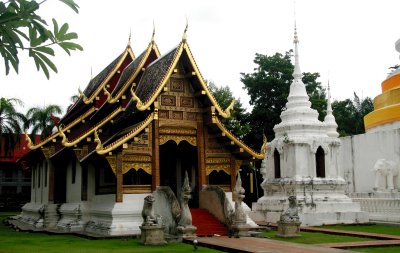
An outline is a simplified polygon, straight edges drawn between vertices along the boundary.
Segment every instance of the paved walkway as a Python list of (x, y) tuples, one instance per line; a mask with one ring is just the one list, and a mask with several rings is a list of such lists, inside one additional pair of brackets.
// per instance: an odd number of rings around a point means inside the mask
[(391, 246), (400, 246), (400, 240), (376, 240), (374, 241), (369, 241), (353, 242), (333, 243), (328, 243), (314, 244), (315, 246), (331, 248), (349, 249), (350, 248), (371, 247), (381, 247), (386, 246), (384, 247)]
[[(197, 238), (198, 245), (205, 246), (221, 250), (228, 250), (228, 252), (259, 253), (322, 253), (334, 253), (349, 252), (344, 250), (310, 245), (293, 243), (274, 240), (263, 238), (246, 237), (236, 238), (231, 238), (224, 236), (218, 237), (201, 237)], [(192, 243), (192, 240), (186, 240), (186, 242)]]

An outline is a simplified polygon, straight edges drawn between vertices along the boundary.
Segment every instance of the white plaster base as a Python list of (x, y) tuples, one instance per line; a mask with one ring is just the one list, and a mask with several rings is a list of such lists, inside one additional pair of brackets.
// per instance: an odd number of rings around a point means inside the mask
[(359, 203), (362, 211), (368, 212), (371, 221), (378, 221), (398, 223), (400, 222), (400, 193), (355, 193), (351, 194), (352, 201)]
[(65, 232), (79, 232), (84, 230), (84, 226), (86, 222), (83, 219), (83, 215), (87, 210), (87, 206), (83, 203), (63, 203), (59, 209), (59, 210), (61, 217), (56, 226), (58, 230)]
[(107, 236), (124, 235), (136, 235), (141, 233), (139, 226), (141, 226), (143, 220), (141, 215), (144, 199), (148, 194), (123, 194), (123, 203), (116, 203), (114, 193), (109, 195), (99, 195), (95, 196), (87, 213), (88, 221), (86, 224), (85, 232)]
[(300, 219), (302, 223), (301, 226), (316, 226), (326, 224), (343, 224), (364, 223), (369, 222), (368, 213), (361, 211), (359, 203), (354, 202), (344, 194), (344, 190), (345, 182), (341, 179), (323, 179), (311, 180), (310, 178), (302, 179), (287, 179), (273, 179), (263, 183), (267, 194), (258, 200), (257, 203), (253, 203), (253, 211), (250, 215), (255, 221), (275, 223), (279, 220), (281, 213), (288, 208), (288, 196), (292, 195), (296, 196), (298, 205)]
[(27, 224), (32, 226), (36, 228), (43, 228), (43, 216), (44, 204), (30, 203), (25, 204), (22, 208), (22, 211), (20, 215), (18, 215), (18, 219), (19, 221)]

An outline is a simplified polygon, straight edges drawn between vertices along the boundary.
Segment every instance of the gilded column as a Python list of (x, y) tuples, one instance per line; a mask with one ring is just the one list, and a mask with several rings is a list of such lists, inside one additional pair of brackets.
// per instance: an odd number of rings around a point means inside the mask
[(234, 156), (232, 154), (231, 156), (230, 163), (231, 171), (230, 176), (231, 174), (231, 190), (233, 190), (236, 184), (236, 161)]
[(206, 180), (205, 161), (205, 136), (204, 131), (203, 122), (197, 122), (197, 141), (198, 161), (198, 165), (199, 185), (199, 190), (201, 190), (202, 186), (207, 184)]
[(152, 134), (153, 143), (152, 154), (152, 191), (154, 191), (159, 185), (160, 187), (160, 164), (159, 143), (159, 123), (158, 119), (153, 121)]
[(121, 154), (117, 154), (116, 157), (116, 179), (117, 183), (116, 202), (123, 202), (123, 186), (122, 188), (123, 183), (122, 164), (122, 158)]

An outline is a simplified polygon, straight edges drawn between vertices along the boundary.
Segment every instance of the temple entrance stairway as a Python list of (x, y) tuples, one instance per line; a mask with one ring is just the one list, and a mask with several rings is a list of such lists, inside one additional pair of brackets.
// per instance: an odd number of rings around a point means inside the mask
[(197, 227), (197, 231), (196, 232), (197, 236), (211, 236), (215, 234), (222, 235), (227, 235), (228, 231), (227, 227), (223, 224), (215, 217), (209, 212), (207, 210), (199, 208), (191, 208), (190, 211), (191, 211), (192, 219), (192, 224)]

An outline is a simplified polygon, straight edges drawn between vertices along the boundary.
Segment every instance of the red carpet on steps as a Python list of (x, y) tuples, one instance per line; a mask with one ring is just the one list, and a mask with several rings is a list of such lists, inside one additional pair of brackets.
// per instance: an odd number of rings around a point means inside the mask
[(191, 211), (192, 219), (192, 224), (197, 227), (197, 231), (196, 232), (197, 236), (211, 236), (215, 234), (222, 235), (227, 235), (228, 231), (226, 227), (217, 219), (210, 213), (207, 210), (198, 208), (191, 208), (190, 211)]

